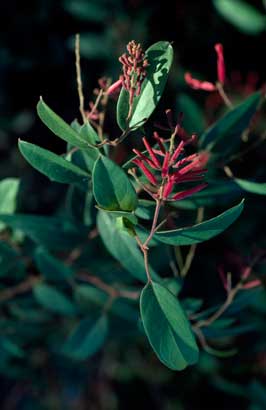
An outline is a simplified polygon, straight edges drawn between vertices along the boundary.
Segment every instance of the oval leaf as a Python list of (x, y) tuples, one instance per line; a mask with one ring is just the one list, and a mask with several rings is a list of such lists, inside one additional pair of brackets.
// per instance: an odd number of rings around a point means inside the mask
[(239, 204), (233, 207), (221, 214), (211, 219), (198, 224), (191, 227), (181, 228), (174, 230), (167, 231), (163, 231), (156, 233), (154, 237), (158, 240), (164, 243), (171, 245), (188, 245), (202, 242), (208, 240), (221, 233), (231, 225), (240, 215), (243, 209), (244, 205), (244, 199)]
[(76, 147), (83, 148), (87, 148), (91, 144), (87, 141), (60, 117), (52, 110), (48, 106), (41, 98), (37, 105), (37, 112), (40, 118), (45, 125), (57, 136)]
[[(147, 69), (147, 76), (143, 82), (140, 96), (134, 98), (133, 114), (128, 126), (132, 129), (137, 129), (145, 123), (156, 107), (163, 93), (169, 72), (173, 59), (173, 50), (171, 44), (165, 41), (160, 41), (148, 48), (146, 52), (146, 58), (148, 59), (149, 65)], [(120, 127), (124, 131), (127, 127), (127, 117), (129, 109), (129, 92), (122, 88), (119, 98), (117, 108), (117, 120)]]
[(62, 293), (53, 287), (43, 283), (37, 283), (33, 288), (33, 293), (36, 300), (40, 305), (49, 310), (55, 313), (66, 315), (73, 315), (76, 311), (75, 306), (70, 299), (69, 299)]
[(33, 144), (19, 140), (19, 148), (22, 154), (27, 161), (36, 169), (48, 177), (52, 181), (63, 183), (71, 184), (71, 183), (80, 185), (85, 187), (88, 184), (89, 174), (82, 170), (82, 169), (61, 157), (47, 150)]
[(266, 26), (266, 17), (255, 8), (246, 2), (241, 0), (213, 0), (215, 7), (219, 13), (222, 17), (233, 25), (240, 31), (249, 34), (254, 35), (258, 34), (264, 30)]
[[(104, 212), (99, 212), (97, 219), (97, 224), (101, 238), (106, 248), (115, 259), (119, 261), (124, 268), (131, 273), (134, 277), (143, 282), (146, 283), (147, 280), (146, 273), (144, 266), (143, 256), (136, 242), (136, 240), (127, 233), (121, 230), (117, 229), (115, 218)], [(151, 267), (150, 270), (153, 278), (158, 278), (158, 276)]]
[(261, 195), (266, 195), (266, 183), (259, 183), (251, 181), (240, 179), (236, 178), (235, 180), (234, 178), (235, 183), (239, 185), (242, 189), (248, 192)]
[[(12, 214), (14, 213), (16, 208), (17, 196), (19, 188), (19, 179), (15, 178), (6, 178), (0, 181), (0, 213), (8, 214)], [(5, 224), (0, 222), (0, 231), (4, 229), (5, 229)]]
[(250, 96), (243, 102), (239, 105), (228, 112), (219, 120), (209, 128), (202, 135), (200, 138), (200, 145), (201, 149), (206, 149), (221, 155), (225, 156), (237, 147), (240, 141), (240, 137), (242, 134), (248, 127), (259, 106), (261, 99), (261, 92), (256, 92)]
[(91, 318), (86, 318), (80, 321), (69, 337), (66, 341), (62, 349), (63, 353), (72, 358), (78, 360), (84, 360), (93, 355), (101, 348), (106, 338), (108, 330), (108, 322), (107, 318), (104, 314), (92, 325)]
[(74, 276), (74, 271), (70, 267), (65, 265), (62, 261), (57, 259), (52, 255), (48, 251), (48, 250), (42, 247), (38, 247), (34, 253), (34, 259), (36, 263), (37, 267), (41, 274), (45, 276), (48, 280), (57, 281), (67, 280)]
[(126, 174), (120, 167), (107, 157), (100, 156), (96, 162), (93, 171), (93, 190), (96, 201), (100, 207), (112, 211), (133, 211), (137, 206), (137, 196), (134, 188)]
[(168, 367), (173, 370), (182, 370), (189, 365), (196, 363), (198, 359), (198, 348), (189, 323), (177, 298), (163, 286), (156, 283), (146, 285), (142, 292), (140, 302), (140, 310), (145, 332), (152, 347), (159, 359)]

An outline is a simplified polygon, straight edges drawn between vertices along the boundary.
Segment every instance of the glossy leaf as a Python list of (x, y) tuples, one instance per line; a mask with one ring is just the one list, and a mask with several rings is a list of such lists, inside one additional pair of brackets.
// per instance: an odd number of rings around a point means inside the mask
[(22, 154), (27, 161), (36, 169), (48, 177), (52, 181), (69, 184), (77, 184), (84, 187), (88, 185), (89, 174), (87, 173), (77, 166), (66, 160), (66, 159), (36, 145), (20, 140), (19, 143), (19, 148)]
[(74, 271), (64, 263), (60, 260), (56, 258), (51, 254), (43, 247), (38, 247), (34, 253), (34, 257), (37, 267), (39, 271), (42, 275), (49, 280), (54, 281), (62, 281), (67, 280), (74, 276)]
[(36, 300), (40, 305), (52, 312), (64, 315), (74, 315), (76, 312), (75, 306), (71, 300), (61, 292), (56, 289), (56, 288), (44, 283), (37, 283), (33, 288), (33, 293)]
[(180, 228), (175, 230), (166, 231), (162, 231), (155, 234), (155, 238), (160, 241), (167, 244), (172, 245), (188, 245), (202, 242), (210, 239), (218, 235), (228, 228), (240, 215), (242, 211), (244, 206), (244, 202), (242, 200), (239, 204), (229, 209), (223, 213), (211, 219), (198, 224), (191, 227)]
[(37, 105), (37, 111), (40, 118), (43, 122), (54, 134), (70, 144), (74, 146), (82, 149), (87, 148), (90, 144), (77, 132), (60, 117), (44, 102), (42, 98), (41, 98)]
[[(16, 203), (19, 186), (19, 179), (15, 178), (7, 178), (0, 181), (0, 214), (2, 213), (7, 214), (11, 214), (15, 212), (16, 207)], [(5, 224), (1, 222), (0, 223), (0, 231), (4, 229), (5, 228)]]
[[(134, 98), (133, 113), (128, 126), (132, 129), (136, 129), (143, 125), (148, 119), (156, 107), (163, 93), (173, 58), (173, 50), (171, 44), (165, 41), (160, 41), (148, 48), (146, 52), (146, 58), (148, 59), (149, 65), (147, 69), (147, 75), (142, 85), (140, 96)], [(120, 127), (124, 131), (127, 127), (127, 117), (129, 109), (129, 93), (124, 89), (122, 89), (119, 98), (117, 108), (117, 120)]]
[(123, 170), (109, 158), (102, 156), (96, 161), (93, 171), (93, 190), (96, 201), (100, 207), (112, 211), (133, 211), (137, 206), (137, 196), (134, 188), (129, 179)]
[[(130, 236), (125, 232), (118, 230), (116, 226), (115, 219), (111, 217), (108, 213), (103, 212), (99, 212), (97, 220), (97, 224), (101, 238), (106, 248), (115, 259), (129, 272), (136, 278), (141, 281), (145, 283), (147, 279), (145, 270), (144, 265), (143, 256), (134, 238)], [(151, 274), (154, 278), (158, 277), (151, 267)]]
[(225, 156), (236, 148), (235, 147), (239, 144), (241, 135), (248, 127), (259, 106), (261, 99), (261, 92), (256, 92), (250, 96), (239, 105), (229, 111), (220, 119), (203, 133), (199, 140), (201, 149), (205, 149), (213, 152), (221, 156)]
[(81, 320), (79, 324), (75, 328), (66, 341), (63, 347), (62, 352), (68, 356), (74, 359), (79, 360), (84, 360), (95, 354), (103, 345), (107, 335), (108, 331), (108, 320), (106, 316), (102, 315), (96, 322), (92, 324), (91, 318)]
[(71, 249), (85, 240), (87, 231), (83, 226), (80, 226), (76, 223), (72, 223), (72, 221), (55, 217), (33, 215), (27, 214), (17, 214), (15, 215), (0, 215), (0, 221), (3, 221), (8, 226), (16, 230), (20, 230), (26, 235), (30, 237), (35, 242), (45, 246), (49, 249)]
[(198, 358), (198, 348), (193, 334), (188, 321), (177, 298), (163, 286), (156, 283), (148, 283), (142, 291), (140, 302), (140, 308), (141, 316), (145, 332), (153, 349), (160, 360), (168, 367), (173, 370), (182, 370), (188, 366), (197, 362)]
[(254, 194), (265, 195), (266, 195), (266, 183), (260, 183), (246, 180), (235, 178), (234, 181), (239, 187), (246, 191)]
[(255, 35), (261, 33), (266, 27), (266, 17), (261, 12), (246, 1), (238, 0), (230, 1), (232, 0), (213, 0), (214, 5), (217, 10), (222, 17), (234, 26), (240, 31), (247, 34), (251, 35)]

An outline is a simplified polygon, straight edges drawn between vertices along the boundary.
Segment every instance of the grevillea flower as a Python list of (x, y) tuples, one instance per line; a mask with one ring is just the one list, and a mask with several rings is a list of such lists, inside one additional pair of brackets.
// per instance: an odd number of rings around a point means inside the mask
[[(185, 80), (188, 85), (192, 88), (198, 90), (203, 90), (209, 92), (211, 92), (217, 90), (217, 85), (211, 82), (207, 81), (202, 81), (198, 79), (193, 78), (191, 74), (187, 72), (184, 77)], [(217, 56), (217, 81), (222, 85), (224, 85), (226, 77), (225, 72), (225, 65), (223, 52), (223, 48), (222, 44), (218, 43), (214, 46)]]
[(153, 136), (158, 145), (158, 149), (151, 146), (144, 136), (143, 142), (146, 149), (146, 154), (142, 153), (136, 149), (132, 150), (137, 156), (132, 162), (138, 166), (151, 185), (151, 190), (147, 189), (154, 199), (160, 199), (166, 201), (174, 201), (183, 199), (205, 188), (208, 185), (205, 183), (201, 183), (191, 188), (175, 192), (178, 184), (189, 182), (194, 182), (198, 183), (202, 181), (207, 171), (205, 167), (210, 155), (206, 152), (203, 152), (184, 157), (184, 147), (188, 143), (182, 140), (175, 148), (170, 151), (170, 146), (166, 148), (166, 145), (162, 138), (155, 132)]

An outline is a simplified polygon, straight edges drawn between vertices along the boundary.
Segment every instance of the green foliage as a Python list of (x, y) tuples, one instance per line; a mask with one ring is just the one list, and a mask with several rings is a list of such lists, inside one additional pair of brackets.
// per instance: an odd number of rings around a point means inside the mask
[[(145, 283), (146, 281), (146, 274), (141, 253), (134, 238), (130, 236), (125, 232), (117, 229), (116, 223), (114, 218), (107, 213), (101, 211), (98, 215), (97, 224), (101, 238), (106, 248), (114, 258), (118, 260), (126, 270), (139, 280)], [(154, 278), (158, 277), (152, 269), (151, 273)]]
[(76, 308), (72, 301), (66, 296), (61, 292), (54, 287), (44, 283), (37, 283), (33, 288), (33, 294), (37, 302), (42, 306), (52, 312), (63, 315), (71, 316), (76, 313)]
[(160, 360), (168, 367), (173, 370), (181, 370), (188, 366), (197, 362), (198, 358), (198, 348), (196, 343), (188, 321), (177, 299), (164, 287), (156, 283), (148, 284), (142, 291), (140, 303), (141, 316), (146, 334), (152, 347)]
[(213, 0), (213, 4), (221, 16), (226, 20), (233, 25), (240, 31), (247, 34), (254, 35), (259, 34), (266, 29), (266, 16), (246, 1), (240, 0), (236, 0), (232, 1), (228, 0)]
[(188, 245), (201, 242), (208, 240), (221, 233), (229, 227), (240, 215), (243, 209), (244, 203), (243, 201), (237, 205), (231, 208), (218, 216), (191, 227), (183, 228), (167, 231), (161, 231), (155, 234), (155, 238), (162, 242), (172, 245)]
[(232, 152), (239, 144), (241, 135), (248, 127), (253, 117), (257, 111), (262, 97), (260, 92), (256, 92), (250, 96), (243, 102), (239, 105), (226, 113), (223, 117), (214, 124), (203, 133), (200, 138), (200, 147), (214, 153), (218, 156), (225, 156)]
[(19, 147), (21, 152), (24, 157), (32, 166), (45, 175), (52, 181), (69, 184), (76, 184), (84, 188), (86, 188), (88, 184), (89, 175), (81, 169), (75, 165), (61, 157), (45, 149), (39, 147), (33, 144), (28, 143), (23, 141), (19, 141)]
[(148, 59), (149, 65), (147, 69), (147, 76), (144, 81), (141, 88), (141, 92), (139, 96), (135, 97), (133, 107), (133, 112), (128, 125), (127, 122), (127, 117), (129, 110), (129, 96), (126, 90), (122, 89), (119, 98), (117, 106), (117, 121), (121, 129), (124, 130), (128, 128), (133, 129), (141, 127), (149, 118), (155, 109), (160, 100), (165, 87), (169, 71), (171, 67), (173, 59), (173, 50), (171, 44), (164, 41), (160, 41), (148, 48), (146, 52), (146, 58)]
[(107, 157), (101, 156), (96, 162), (93, 171), (93, 190), (96, 201), (101, 208), (113, 211), (133, 211), (137, 206), (137, 198), (136, 193), (129, 179), (120, 167)]
[[(13, 178), (6, 178), (0, 182), (0, 213), (7, 214), (12, 214), (16, 211), (17, 196), (19, 188), (19, 179)], [(5, 228), (5, 224), (2, 222), (0, 222), (0, 232)]]
[(64, 281), (74, 277), (74, 273), (72, 269), (49, 253), (48, 250), (42, 247), (38, 247), (34, 253), (34, 258), (38, 269), (41, 274), (48, 280), (57, 282), (58, 281)]
[(84, 360), (95, 354), (103, 345), (107, 336), (108, 330), (108, 320), (106, 315), (102, 315), (102, 316), (92, 322), (91, 318), (86, 318), (81, 320), (69, 336), (62, 348), (62, 352), (66, 355), (76, 360)]
[(91, 145), (89, 140), (85, 138), (83, 133), (83, 136), (76, 132), (76, 131), (54, 112), (53, 112), (43, 100), (42, 97), (37, 106), (37, 111), (40, 118), (45, 125), (57, 136), (72, 145), (82, 149), (87, 148)]
[(234, 179), (234, 180), (237, 185), (238, 185), (244, 190), (250, 193), (262, 195), (266, 195), (266, 183), (260, 183), (246, 180), (237, 178)]

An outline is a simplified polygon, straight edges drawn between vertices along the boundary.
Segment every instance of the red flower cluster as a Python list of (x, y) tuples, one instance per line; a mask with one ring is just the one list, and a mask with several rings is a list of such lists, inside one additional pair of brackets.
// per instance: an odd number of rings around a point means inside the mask
[(204, 168), (210, 156), (205, 152), (193, 154), (186, 157), (182, 157), (185, 145), (194, 140), (195, 136), (188, 141), (181, 141), (175, 149), (170, 150), (171, 143), (167, 150), (163, 139), (155, 132), (153, 135), (158, 145), (158, 149), (152, 148), (144, 136), (143, 141), (148, 155), (145, 155), (136, 149), (132, 151), (138, 156), (132, 162), (137, 165), (149, 181), (151, 185), (150, 193), (154, 199), (160, 199), (170, 201), (176, 201), (187, 197), (201, 190), (207, 186), (205, 182), (186, 190), (172, 194), (177, 184), (188, 182), (198, 182), (202, 180), (207, 170)]
[[(199, 89), (210, 92), (217, 90), (217, 85), (207, 81), (203, 81), (193, 78), (191, 74), (188, 71), (185, 75), (185, 80), (190, 87), (194, 89)], [(218, 43), (214, 47), (217, 54), (217, 78), (218, 82), (222, 85), (224, 85), (226, 77), (225, 72), (225, 65), (223, 52), (223, 48), (222, 44)]]
[(129, 104), (132, 105), (134, 96), (138, 96), (141, 90), (141, 86), (146, 76), (146, 67), (148, 66), (148, 62), (142, 49), (140, 44), (139, 44), (134, 41), (130, 41), (127, 46), (128, 54), (124, 53), (119, 59), (123, 66), (123, 74), (120, 79), (124, 88), (128, 91), (130, 95), (129, 100)]

